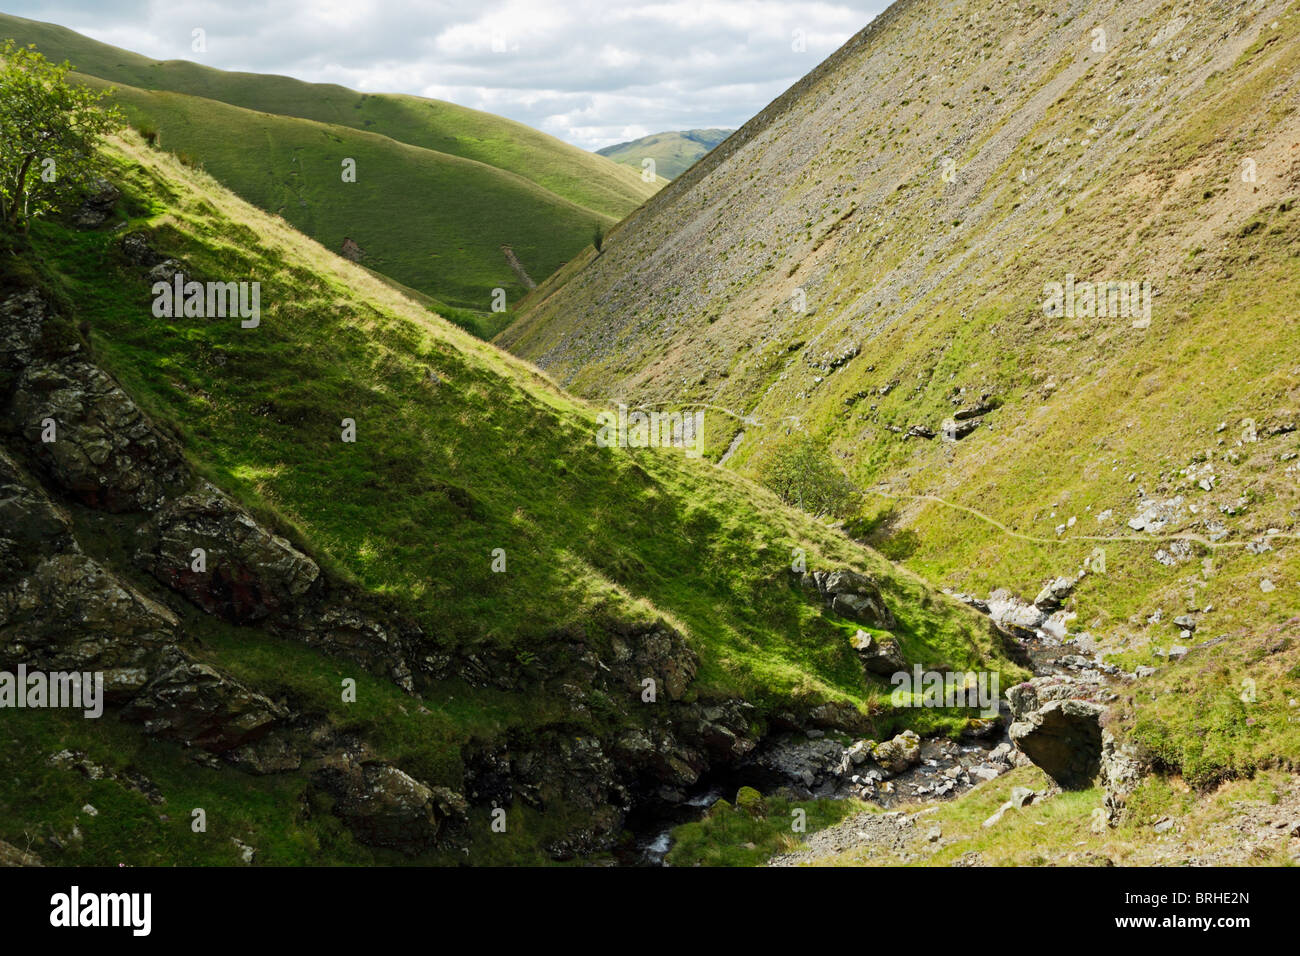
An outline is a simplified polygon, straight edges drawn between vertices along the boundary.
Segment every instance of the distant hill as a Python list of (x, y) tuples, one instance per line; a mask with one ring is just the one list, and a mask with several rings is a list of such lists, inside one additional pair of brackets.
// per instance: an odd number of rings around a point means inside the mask
[(717, 128), (662, 132), (635, 140), (606, 147), (596, 151), (597, 155), (605, 156), (617, 162), (640, 170), (644, 158), (654, 158), (656, 174), (666, 179), (674, 179), (729, 136), (734, 130)]
[[(242, 197), (275, 214), (337, 252), (349, 238), (360, 251), (360, 262), (403, 284), (454, 306), (487, 313), (494, 288), (505, 287), (510, 305), (529, 288), (503, 251), (508, 246), (529, 278), (540, 281), (590, 243), (597, 224), (607, 228), (638, 206), (662, 184), (643, 182), (638, 173), (511, 120), (445, 102), (406, 95), (364, 94), (335, 85), (306, 83), (289, 77), (222, 71), (187, 61), (158, 61), (96, 41), (59, 26), (0, 14), (0, 37), (34, 45), (51, 60), (68, 60), (90, 84), (117, 86), (116, 98), (136, 128), (156, 131), (159, 145), (199, 165)], [(346, 157), (357, 160), (356, 183), (343, 183), (340, 166)]]

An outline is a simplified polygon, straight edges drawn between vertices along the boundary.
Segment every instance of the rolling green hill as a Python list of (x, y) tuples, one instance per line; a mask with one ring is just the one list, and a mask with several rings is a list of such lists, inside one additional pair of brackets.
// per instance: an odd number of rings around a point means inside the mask
[(734, 130), (715, 128), (659, 133), (596, 150), (597, 154), (639, 170), (643, 168), (644, 158), (654, 159), (656, 174), (668, 180), (674, 179), (729, 136)]
[[(1165, 3), (1086, 3), (1061, 14), (1004, 3), (903, 0), (612, 231), (600, 256), (584, 255), (533, 292), (498, 343), (537, 363), (565, 387), (596, 401), (706, 403), (731, 409), (738, 419), (711, 440), (713, 459), (758, 478), (790, 429), (821, 439), (871, 503), (850, 527), (933, 582), (981, 597), (1002, 587), (1030, 600), (1046, 582), (1101, 560), (1070, 601), (1069, 641), (1113, 664), (1160, 668), (1158, 680), (1126, 688), (1123, 724), (1169, 768), (1204, 786), (1269, 765), (1265, 753), (1296, 753), (1297, 656), (1293, 639), (1278, 640), (1268, 662), (1256, 646), (1300, 615), (1300, 487), (1297, 482), (1300, 346), (1295, 330), (1300, 283), (1300, 117), (1293, 94), (1300, 82), (1300, 8), (1282, 0), (1238, 12)], [(1096, 283), (1107, 309), (1085, 299), (1057, 309), (1055, 292)], [(1119, 281), (1146, 289), (1146, 298), (1127, 311), (1105, 291)], [(1242, 704), (1242, 680), (1258, 681), (1260, 697)]]
[[(569, 397), (531, 367), (432, 315), (394, 289), (129, 132), (109, 146), (109, 176), (124, 192), (112, 219), (96, 230), (41, 220), (8, 251), (0, 299), (11, 310), (35, 292), (54, 312), (26, 365), (4, 371), (27, 320), (10, 324), (0, 351), (0, 401), (8, 428), (27, 426), (15, 403), (67, 394), (14, 375), (86, 376), (89, 357), (126, 390), (111, 408), (137, 403), (150, 423), (132, 428), (135, 445), (129, 489), (153, 481), (156, 457), (174, 440), (192, 474), (159, 505), (106, 511), (101, 498), (60, 485), (61, 470), (9, 430), (0, 445), (20, 476), (7, 501), (53, 494), (83, 554), (141, 595), (138, 606), (175, 615), (178, 651), (210, 668), (205, 741), (227, 687), (243, 709), (260, 694), (287, 713), (262, 749), (206, 747), (218, 757), (189, 759), (185, 731), (140, 733), (123, 721), (39, 718), (5, 724), (18, 741), (0, 761), (0, 841), (68, 826), (87, 801), (115, 811), (82, 823), (78, 842), (38, 840), (34, 848), (52, 863), (235, 863), (238, 839), (266, 862), (538, 862), (617, 844), (623, 814), (668, 779), (684, 787), (710, 763), (736, 758), (773, 717), (866, 727), (963, 727), (965, 713), (893, 709), (884, 679), (865, 674), (848, 642), (858, 626), (811, 600), (790, 574), (797, 548), (811, 569), (853, 568), (868, 574), (897, 621), (890, 628), (909, 659), (929, 665), (1004, 668), (1009, 680), (1020, 674), (975, 614), (744, 480), (671, 448), (600, 448), (595, 407)], [(193, 279), (260, 281), (261, 324), (247, 330), (235, 319), (154, 316), (148, 262), (166, 256)], [(364, 745), (368, 781), (399, 775), (464, 796), (438, 796), (447, 818), (436, 843), (393, 853), (394, 829), (419, 831), (419, 815), (393, 822), (364, 795), (340, 794), (338, 776)], [(206, 504), (175, 531), (187, 551), (204, 534), (215, 575), (264, 527), (280, 533), (272, 564), (247, 563), (229, 572), (233, 593), (203, 575), (175, 577), (142, 543), (196, 495)], [(323, 575), (287, 609), (244, 614), (240, 600), (269, 593), (291, 547)], [(188, 817), (158, 813), (121, 773), (144, 773), (174, 805), (207, 807), (215, 839), (187, 840)], [(78, 442), (106, 407), (87, 396), (57, 415), (67, 441)], [(91, 783), (34, 757), (68, 748), (113, 771)], [(236, 537), (222, 536), (223, 505), (198, 479), (210, 480), (246, 510)], [(490, 831), (492, 807), (508, 809), (508, 836)], [(340, 702), (339, 680), (358, 679), (358, 702)], [(644, 703), (645, 677), (663, 687), (657, 707)], [(76, 639), (83, 626), (59, 618), (63, 639)], [(324, 626), (301, 623), (327, 601)], [(356, 442), (342, 441), (344, 418), (354, 423)]]
[[(225, 72), (186, 61), (159, 62), (89, 39), (62, 27), (0, 14), (0, 36), (34, 45), (50, 59), (67, 60), (92, 84), (117, 86), (117, 99), (135, 125), (155, 131), (160, 145), (203, 165), (234, 191), (339, 252), (345, 236), (361, 247), (364, 264), (451, 306), (489, 314), (493, 288), (505, 288), (509, 307), (529, 286), (502, 251), (507, 245), (531, 280), (539, 281), (592, 242), (595, 226), (608, 226), (648, 198), (657, 187), (634, 172), (513, 121), (439, 101), (401, 95), (363, 94), (333, 85), (310, 84), (286, 77)], [(347, 158), (356, 160), (356, 182), (343, 183), (341, 163)]]

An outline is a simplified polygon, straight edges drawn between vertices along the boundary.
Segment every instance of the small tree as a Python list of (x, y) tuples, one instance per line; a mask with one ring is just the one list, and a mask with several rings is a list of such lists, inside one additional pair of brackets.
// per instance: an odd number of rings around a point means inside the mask
[(121, 124), (122, 116), (116, 108), (104, 109), (98, 106), (105, 93), (68, 83), (69, 63), (52, 64), (32, 47), (22, 47), (8, 39), (0, 49), (0, 218), (6, 230), (17, 231), (24, 228), (29, 219), (60, 207), (88, 182), (96, 168), (96, 145), (100, 136)]
[(598, 253), (601, 251), (604, 237), (604, 229), (600, 223), (596, 223), (594, 227), (593, 242), (595, 249)]
[(797, 434), (782, 442), (766, 459), (760, 469), (759, 480), (788, 504), (796, 506), (816, 516), (847, 517), (856, 507), (862, 494), (835, 465), (826, 446), (808, 434)]

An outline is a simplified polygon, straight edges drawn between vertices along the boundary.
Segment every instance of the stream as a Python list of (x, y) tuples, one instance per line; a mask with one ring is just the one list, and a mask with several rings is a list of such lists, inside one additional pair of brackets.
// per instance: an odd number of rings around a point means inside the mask
[[(808, 734), (780, 733), (764, 739), (756, 752), (736, 766), (711, 771), (702, 776), (686, 800), (680, 803), (655, 803), (637, 807), (628, 815), (627, 826), (634, 838), (614, 855), (621, 865), (662, 867), (672, 844), (671, 833), (679, 825), (701, 819), (719, 799), (734, 800), (739, 787), (750, 786), (766, 795), (777, 793), (797, 800), (856, 798), (889, 809), (905, 804), (931, 803), (959, 796), (980, 784), (1029, 761), (1009, 741), (1004, 699), (1004, 715), (983, 737), (932, 737), (921, 740), (919, 763), (890, 776), (868, 760), (855, 765), (847, 751), (855, 739), (849, 735), (814, 731)], [(1060, 641), (1047, 636), (1021, 640), (1037, 677), (1062, 671), (1059, 662), (1073, 652)]]

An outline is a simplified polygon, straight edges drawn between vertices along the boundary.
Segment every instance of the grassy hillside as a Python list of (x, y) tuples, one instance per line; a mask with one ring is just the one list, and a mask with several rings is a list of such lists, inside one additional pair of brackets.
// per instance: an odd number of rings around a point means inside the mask
[[(225, 72), (186, 61), (159, 62), (91, 40), (59, 26), (0, 14), (0, 36), (35, 45), (51, 60), (69, 59), (88, 83), (117, 87), (116, 99), (137, 127), (154, 131), (161, 146), (204, 166), (226, 186), (338, 252), (346, 236), (362, 249), (362, 263), (446, 304), (480, 314), (475, 326), (491, 315), (493, 288), (505, 288), (509, 307), (529, 288), (502, 250), (507, 245), (531, 281), (539, 281), (590, 243), (596, 226), (607, 227), (649, 197), (657, 187), (634, 172), (513, 121), (439, 101), (401, 95), (363, 94), (336, 86), (305, 83), (285, 77)], [(344, 183), (341, 163), (348, 157), (356, 161), (356, 182)]]
[[(1300, 7), (1282, 0), (1239, 11), (1164, 3), (1087, 4), (1057, 15), (1014, 5), (908, 1), (891, 10), (611, 233), (601, 255), (572, 264), (529, 297), (521, 318), (497, 340), (588, 398), (711, 403), (751, 419), (713, 437), (715, 459), (744, 431), (726, 466), (758, 476), (773, 445), (792, 426), (826, 438), (835, 457), (873, 502), (856, 528), (930, 580), (982, 595), (1003, 586), (1031, 598), (1048, 577), (1075, 572), (1100, 547), (1106, 567), (1079, 586), (1071, 629), (1116, 662), (1164, 666), (1172, 643), (1194, 651), (1131, 703), (1129, 729), (1202, 785), (1260, 766), (1263, 753), (1294, 753), (1298, 662), (1293, 641), (1274, 636), (1267, 653), (1254, 645), (1300, 614), (1296, 417), (1300, 407), (1300, 342), (1294, 333), (1300, 282)], [(1043, 308), (1049, 287), (1067, 280), (1148, 282), (1152, 316), (1050, 315)], [(962, 408), (981, 424), (958, 442), (941, 439), (942, 424)], [(1171, 501), (1164, 523), (1141, 521), (1142, 511)], [(1189, 612), (1198, 627), (1189, 639), (1171, 620)], [(1257, 679), (1259, 698), (1241, 702), (1243, 678)], [(908, 436), (918, 425), (937, 437)]]
[[(111, 177), (123, 187), (122, 227), (81, 232), (54, 221), (37, 223), (3, 290), (38, 284), (87, 332), (94, 355), (150, 415), (178, 437), (192, 466), (304, 548), (330, 572), (419, 621), (434, 654), (505, 655), (526, 663), (557, 641), (581, 640), (603, 648), (620, 622), (669, 621), (701, 658), (689, 700), (748, 699), (759, 722), (776, 710), (843, 701), (880, 726), (962, 724), (962, 714), (889, 710), (886, 682), (865, 676), (847, 642), (855, 627), (809, 603), (788, 573), (793, 548), (804, 548), (809, 567), (852, 566), (873, 574), (900, 622), (895, 632), (909, 659), (935, 666), (1004, 666), (982, 621), (913, 576), (734, 476), (673, 449), (607, 449), (596, 446), (595, 408), (564, 394), (534, 369), (434, 316), (380, 280), (222, 189), (214, 179), (129, 135), (113, 144)], [(261, 847), (265, 862), (385, 860), (385, 854), (356, 845), (331, 817), (302, 809), (300, 776), (256, 777), (179, 763), (177, 748), (129, 735), (115, 721), (15, 724), (22, 754), (76, 747), (111, 765), (142, 767), (186, 806), (218, 807), (222, 838), (202, 843), (178, 838), (187, 821), (161, 818), (141, 800), (106, 783), (72, 782), (38, 763), (4, 761), (0, 839), (18, 841), (53, 818), (59, 828), (88, 800), (121, 803), (110, 823), (90, 823), (68, 862), (223, 862), (234, 853), (225, 834)], [(370, 739), (384, 757), (429, 783), (462, 786), (467, 748), (514, 735), (561, 734), (565, 740), (608, 732), (620, 709), (594, 700), (576, 703), (565, 686), (513, 693), (456, 679), (420, 684), (414, 697), (363, 673), (357, 707), (338, 703), (338, 679), (356, 668), (261, 629), (227, 626), (187, 605), (180, 610), (193, 651), (250, 684)], [(160, 253), (182, 259), (190, 276), (261, 281), (262, 324), (248, 331), (236, 321), (151, 316), (149, 284), (119, 248), (125, 230), (143, 230)], [(575, 824), (563, 805), (541, 814), (515, 803), (509, 840), (475, 842), (470, 862), (540, 860), (540, 841)], [(74, 508), (86, 549), (151, 594), (158, 588), (122, 559), (129, 537), (113, 519)], [(357, 423), (356, 444), (339, 440), (344, 417)], [(506, 569), (493, 571), (494, 549), (505, 549)]]
[(654, 159), (656, 174), (668, 180), (674, 179), (729, 136), (734, 131), (728, 129), (710, 128), (658, 133), (635, 140), (606, 147), (596, 151), (597, 155), (605, 156), (619, 163), (641, 170), (645, 159)]

